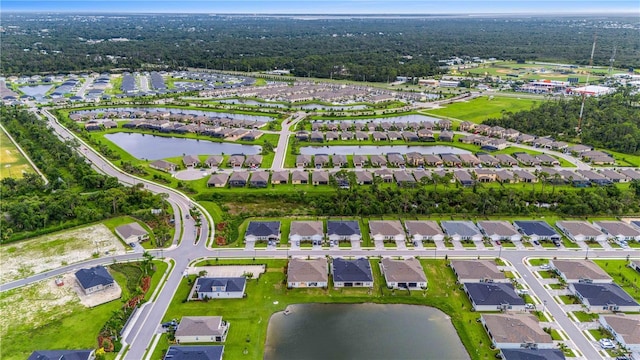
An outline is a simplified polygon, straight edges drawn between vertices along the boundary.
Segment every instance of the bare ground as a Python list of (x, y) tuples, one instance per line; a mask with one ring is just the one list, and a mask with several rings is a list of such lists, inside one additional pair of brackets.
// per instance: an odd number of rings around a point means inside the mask
[(125, 254), (125, 247), (113, 233), (103, 223), (51, 235), (47, 235), (15, 243), (0, 246), (0, 259), (2, 259), (0, 269), (0, 283), (21, 279), (39, 273), (47, 271), (63, 266), (92, 258), (96, 256), (105, 256), (108, 251), (109, 256)]

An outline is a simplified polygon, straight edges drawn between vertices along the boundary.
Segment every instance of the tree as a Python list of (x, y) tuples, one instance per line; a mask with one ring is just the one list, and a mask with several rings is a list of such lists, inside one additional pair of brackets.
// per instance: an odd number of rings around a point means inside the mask
[(152, 269), (154, 256), (150, 253), (146, 251), (143, 254), (142, 268), (144, 275), (149, 275), (149, 274)]

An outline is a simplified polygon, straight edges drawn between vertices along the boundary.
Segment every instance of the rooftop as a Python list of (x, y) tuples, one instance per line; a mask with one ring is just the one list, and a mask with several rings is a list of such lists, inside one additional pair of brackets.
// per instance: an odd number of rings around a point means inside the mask
[(382, 220), (380, 221), (369, 221), (370, 233), (375, 235), (376, 234), (380, 234), (384, 236), (394, 236), (400, 234), (405, 234), (401, 222), (398, 220)]
[(496, 235), (505, 236), (509, 236), (518, 235), (518, 232), (512, 224), (506, 221), (478, 221), (478, 227), (484, 230), (484, 232), (487, 236)]
[(545, 332), (539, 324), (537, 319), (534, 315), (526, 314), (483, 314), (482, 317), (489, 332), (496, 343), (517, 343), (524, 344), (529, 343), (533, 344), (552, 343), (552, 339), (550, 335)]
[(640, 315), (601, 315), (609, 326), (620, 336), (622, 337), (627, 345), (632, 344), (640, 344)]
[(176, 346), (174, 345), (169, 347), (163, 360), (221, 360), (224, 352), (224, 346), (220, 345), (212, 346), (213, 345), (205, 346)]
[(479, 279), (485, 279), (498, 280), (506, 278), (503, 272), (499, 271), (494, 261), (492, 260), (451, 260), (451, 266), (455, 271), (459, 278), (464, 279), (468, 279), (472, 278)]
[(543, 236), (559, 236), (555, 230), (547, 223), (544, 221), (514, 221), (514, 223), (517, 227), (521, 229), (524, 234), (528, 236), (534, 235)]
[(114, 283), (114, 280), (107, 270), (104, 266), (97, 266), (87, 269), (81, 269), (76, 272), (75, 275), (78, 280), (83, 288), (88, 289), (100, 285), (108, 285)]
[(215, 292), (244, 292), (246, 281), (246, 277), (220, 278), (198, 277), (195, 284), (198, 288), (198, 292), (214, 292), (212, 288), (221, 289)]
[(395, 260), (388, 258), (383, 258), (381, 262), (385, 278), (389, 281), (394, 282), (426, 282), (427, 278), (421, 265), (417, 259), (413, 258), (402, 260)]
[(472, 300), (477, 305), (496, 305), (496, 306), (505, 304), (514, 305), (524, 305), (525, 303), (523, 299), (515, 293), (513, 285), (508, 283), (488, 283), (485, 282), (481, 283), (464, 283), (464, 286)]
[(444, 230), (449, 236), (458, 235), (465, 237), (470, 237), (480, 235), (480, 230), (476, 227), (474, 223), (470, 221), (442, 221), (441, 224)]
[(626, 223), (619, 221), (598, 221), (593, 223), (604, 229), (604, 231), (613, 236), (621, 235), (626, 236), (640, 236), (640, 230), (636, 229), (630, 225)]
[(640, 306), (636, 301), (619, 286), (617, 284), (609, 283), (574, 283), (570, 285), (573, 286), (577, 293), (581, 294), (581, 297), (587, 299), (591, 306), (609, 305), (613, 304), (619, 306)]
[(28, 360), (88, 360), (93, 359), (93, 350), (36, 350), (29, 356)]
[(142, 236), (147, 234), (147, 232), (140, 224), (136, 222), (131, 223), (119, 226), (115, 229), (117, 233), (121, 235), (125, 239), (126, 239), (132, 236)]
[(559, 227), (564, 228), (566, 232), (573, 236), (582, 235), (592, 237), (603, 235), (603, 233), (588, 222), (584, 221), (559, 221), (555, 224)]
[(296, 235), (305, 236), (322, 235), (324, 234), (323, 225), (323, 221), (292, 221), (290, 229), (290, 236)]
[(224, 335), (224, 330), (222, 328), (222, 316), (184, 316), (181, 320), (175, 333), (175, 336), (209, 336)]
[(312, 259), (308, 260), (304, 259), (292, 258), (289, 262), (287, 272), (287, 282), (328, 282), (327, 261), (325, 258)]
[(409, 220), (404, 222), (407, 231), (410, 236), (416, 234), (430, 236), (439, 235), (443, 234), (442, 230), (438, 225), (436, 221), (413, 221)]
[(341, 221), (327, 220), (327, 234), (330, 235), (351, 236), (352, 235), (361, 235), (361, 233), (358, 221)]
[(521, 348), (519, 349), (501, 349), (503, 360), (565, 360), (566, 358), (561, 349), (527, 349)]
[(566, 260), (554, 259), (552, 262), (554, 267), (568, 279), (578, 279), (601, 280), (607, 280), (612, 281), (612, 279), (605, 271), (592, 261), (588, 260)]
[(277, 236), (280, 232), (280, 221), (251, 221), (248, 226), (246, 232), (246, 236), (251, 235), (260, 237), (269, 236)]
[(352, 260), (339, 258), (334, 258), (332, 263), (333, 269), (333, 275), (334, 281), (347, 281), (351, 282), (355, 281), (362, 282), (369, 282), (373, 281), (373, 276), (369, 260), (365, 258), (361, 258)]

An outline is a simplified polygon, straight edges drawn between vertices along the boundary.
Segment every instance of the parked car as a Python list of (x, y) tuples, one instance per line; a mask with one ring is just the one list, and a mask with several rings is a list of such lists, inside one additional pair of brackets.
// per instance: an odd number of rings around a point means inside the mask
[(550, 269), (550, 265), (548, 264), (544, 264), (540, 266), (540, 269), (543, 270), (548, 270)]
[(176, 320), (175, 319), (168, 322), (162, 323), (162, 327), (165, 328), (174, 327), (178, 324)]
[(610, 339), (602, 338), (599, 342), (601, 347), (604, 349), (613, 349), (616, 347)]
[(540, 245), (540, 242), (536, 240), (535, 241), (534, 239), (533, 244), (538, 245)]

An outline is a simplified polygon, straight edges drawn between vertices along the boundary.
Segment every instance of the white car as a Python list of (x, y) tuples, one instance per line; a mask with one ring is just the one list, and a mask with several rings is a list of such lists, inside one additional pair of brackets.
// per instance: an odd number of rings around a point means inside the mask
[(545, 270), (546, 270), (550, 269), (550, 265), (548, 264), (544, 264), (540, 266), (540, 269)]
[(609, 339), (604, 338), (599, 340), (600, 346), (604, 349), (614, 349), (615, 347), (615, 346), (611, 340)]

